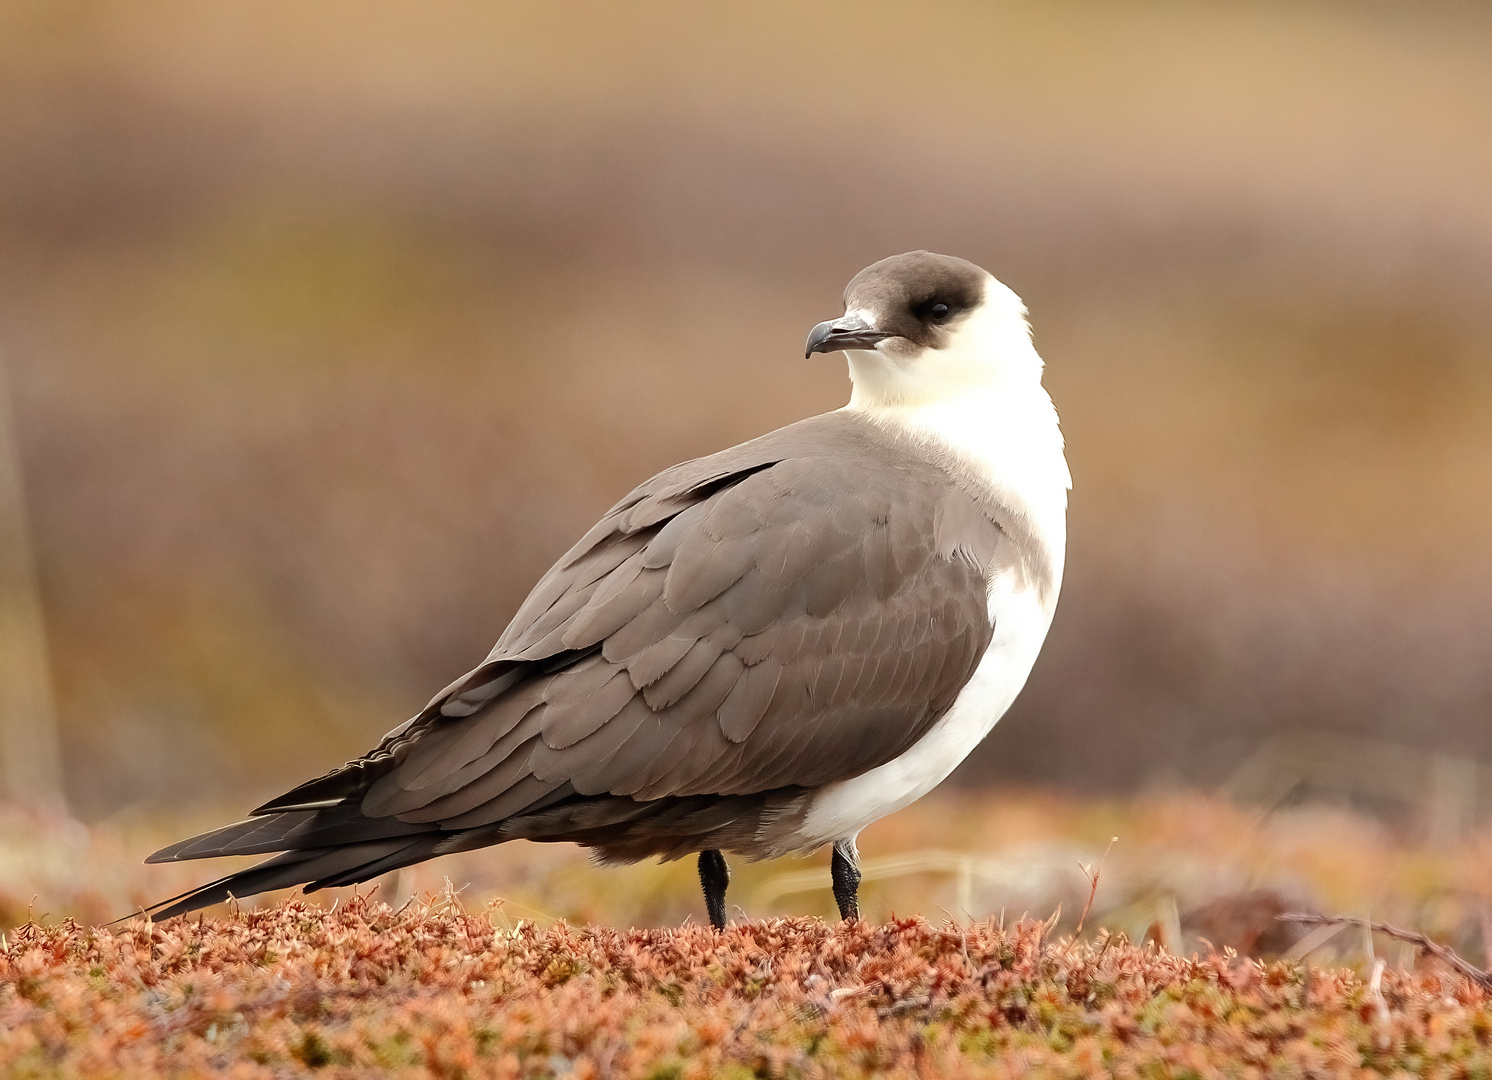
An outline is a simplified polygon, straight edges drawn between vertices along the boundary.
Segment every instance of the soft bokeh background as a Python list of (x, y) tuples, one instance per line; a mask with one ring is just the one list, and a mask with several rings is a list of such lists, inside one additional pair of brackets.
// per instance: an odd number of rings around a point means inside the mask
[(1068, 573), (1059, 616), (1026, 692), (956, 781), (1080, 802), (1190, 789), (1267, 807), (1309, 794), (1351, 804), (1408, 839), (1467, 843), (1481, 810), (1478, 761), (1492, 758), (1492, 11), (1477, 3), (1226, 2), (776, 3), (140, 3), (14, 0), (0, 7), (0, 341), (37, 590), (23, 565), (1, 573), (11, 608), (38, 598), (71, 811), (90, 823), (247, 805), (360, 751), (483, 655), (536, 577), (614, 499), (657, 469), (844, 402), (842, 357), (800, 358), (807, 328), (838, 313), (841, 286), (868, 261), (917, 246), (985, 264), (1027, 299), (1075, 474)]

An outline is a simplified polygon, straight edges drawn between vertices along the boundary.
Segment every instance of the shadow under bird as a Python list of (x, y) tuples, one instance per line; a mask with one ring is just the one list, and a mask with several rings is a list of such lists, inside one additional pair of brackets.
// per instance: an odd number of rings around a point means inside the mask
[(261, 806), (247, 819), (161, 849), (148, 862), (271, 853), (274, 857), (155, 906), (157, 918), (296, 884), (310, 890), (349, 885), (429, 858), (518, 839), (577, 842), (614, 863), (696, 854), (711, 925), (726, 925), (727, 852), (758, 860), (833, 845), (831, 880), (841, 916), (857, 917), (858, 832), (930, 791), (984, 738), (1023, 686), (1052, 620), (1063, 571), (1068, 475), (1058, 423), (1020, 298), (977, 265), (919, 250), (873, 263), (847, 285), (844, 316), (813, 328), (805, 353), (845, 351), (854, 388), (847, 406), (661, 472), (621, 500), (542, 577), (486, 659), (364, 755)]

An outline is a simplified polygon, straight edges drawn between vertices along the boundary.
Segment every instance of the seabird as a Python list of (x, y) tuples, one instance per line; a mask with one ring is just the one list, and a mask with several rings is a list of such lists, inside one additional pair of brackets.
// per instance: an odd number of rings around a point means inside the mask
[(274, 857), (154, 906), (160, 918), (276, 888), (346, 886), (440, 855), (521, 839), (580, 843), (609, 864), (696, 854), (710, 923), (726, 925), (727, 851), (753, 860), (832, 847), (832, 887), (842, 918), (857, 917), (859, 831), (931, 791), (985, 737), (1024, 684), (1053, 617), (1063, 571), (1069, 474), (1058, 424), (1020, 297), (981, 268), (961, 259), (916, 250), (872, 264), (847, 285), (844, 316), (813, 327), (804, 354), (845, 351), (853, 387), (848, 405), (659, 473), (626, 496), (541, 578), (486, 659), (364, 755), (261, 806), (244, 820), (161, 849), (148, 862), (273, 853)]

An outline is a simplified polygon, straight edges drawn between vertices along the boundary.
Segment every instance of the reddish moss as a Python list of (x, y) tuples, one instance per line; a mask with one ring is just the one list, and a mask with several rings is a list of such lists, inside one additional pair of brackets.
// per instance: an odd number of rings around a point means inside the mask
[(1300, 967), (1221, 956), (1188, 959), (1102, 937), (1095, 943), (1050, 942), (1043, 924), (936, 926), (921, 919), (839, 925), (812, 919), (777, 919), (741, 924), (721, 934), (697, 925), (670, 930), (616, 930), (567, 926), (502, 928), (453, 904), (411, 907), (402, 912), (360, 898), (329, 912), (296, 902), (222, 919), (181, 919), (153, 926), (138, 920), (113, 931), (69, 923), (13, 930), (0, 951), (0, 1074), (62, 1076), (362, 1076), (373, 1070), (403, 1076), (482, 1077), (937, 1076), (1068, 1075), (1349, 1074), (1362, 1068), (1450, 1076), (1489, 1071), (1492, 1014), (1486, 994), (1451, 974), (1385, 974), (1382, 1006), (1352, 971), (1312, 970), (1308, 994)]

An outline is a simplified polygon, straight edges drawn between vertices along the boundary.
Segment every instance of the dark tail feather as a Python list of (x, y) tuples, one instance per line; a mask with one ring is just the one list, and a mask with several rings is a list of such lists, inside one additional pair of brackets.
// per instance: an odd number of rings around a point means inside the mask
[(230, 874), (146, 908), (143, 912), (154, 919), (168, 918), (221, 902), (231, 897), (247, 896), (279, 886), (260, 884), (319, 854), (314, 851), (302, 852), (288, 852), (247, 869)]
[(242, 871), (224, 877), (147, 909), (153, 919), (167, 919), (221, 902), (231, 897), (244, 898), (263, 892), (310, 883), (308, 891), (329, 886), (361, 882), (392, 869), (427, 858), (439, 838), (427, 835), (412, 843), (405, 836), (338, 847), (289, 851)]
[(397, 764), (392, 757), (375, 751), (369, 758), (350, 762), (320, 777), (302, 784), (255, 809), (252, 813), (256, 815), (304, 809), (315, 809), (347, 800), (360, 798), (371, 784)]
[(430, 823), (407, 823), (391, 817), (373, 818), (363, 816), (355, 804), (310, 811), (293, 811), (257, 816), (192, 837), (168, 846), (148, 856), (145, 863), (153, 863), (331, 847), (435, 832)]
[(426, 834), (415, 839), (401, 848), (381, 858), (362, 864), (344, 872), (326, 875), (308, 884), (305, 890), (308, 893), (322, 889), (350, 885), (365, 881), (391, 871), (429, 859), (435, 851), (452, 834)]

